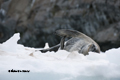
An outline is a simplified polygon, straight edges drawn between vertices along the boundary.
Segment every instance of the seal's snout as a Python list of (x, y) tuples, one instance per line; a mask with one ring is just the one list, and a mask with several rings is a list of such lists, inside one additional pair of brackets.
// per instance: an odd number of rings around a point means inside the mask
[(96, 50), (92, 51), (100, 54), (100, 50), (98, 49), (94, 49)]
[(100, 50), (96, 50), (96, 52), (100, 54)]

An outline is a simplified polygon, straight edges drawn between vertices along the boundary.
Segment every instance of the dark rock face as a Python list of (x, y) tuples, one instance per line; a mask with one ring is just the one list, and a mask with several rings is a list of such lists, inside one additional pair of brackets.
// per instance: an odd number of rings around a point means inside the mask
[(110, 49), (112, 46), (114, 48), (120, 46), (120, 22), (116, 23), (111, 25), (107, 28), (98, 32), (96, 36), (94, 36), (94, 39), (99, 42), (99, 45), (103, 47), (100, 48), (104, 51), (107, 49)]
[(17, 42), (26, 46), (35, 47), (44, 47), (44, 45), (47, 41), (51, 47), (59, 43), (60, 41), (60, 37), (56, 36), (54, 32), (58, 29), (74, 29), (80, 31), (93, 38), (100, 46), (102, 50), (103, 51), (115, 47), (119, 47), (120, 45), (119, 43), (120, 39), (120, 0), (6, 0), (1, 2), (0, 1), (1, 7), (1, 8), (5, 10), (6, 14), (3, 14), (6, 16), (2, 19), (0, 16), (1, 24), (2, 25), (4, 25), (6, 29), (5, 30), (9, 27), (9, 32), (11, 35), (6, 35), (9, 36), (9, 37), (15, 33), (16, 32), (22, 33), (21, 34), (21, 39)]
[[(0, 43), (4, 42), (10, 38), (15, 32), (16, 23), (15, 20), (9, 19), (4, 23), (0, 23)], [(8, 26), (9, 26), (9, 27), (8, 28)]]

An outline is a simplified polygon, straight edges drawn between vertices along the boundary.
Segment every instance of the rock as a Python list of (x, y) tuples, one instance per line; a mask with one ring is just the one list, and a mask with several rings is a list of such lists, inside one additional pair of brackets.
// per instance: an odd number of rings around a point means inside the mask
[[(11, 26), (7, 25), (9, 22), (5, 25), (4, 26), (1, 22), (0, 25), (0, 43), (2, 43), (9, 39), (11, 37), (12, 37), (15, 32), (15, 26)], [(12, 24), (13, 24), (11, 20), (10, 22)]]
[[(26, 46), (35, 47), (44, 47), (45, 43), (48, 42), (50, 47), (55, 45), (59, 43), (60, 41), (60, 37), (56, 36), (54, 33), (55, 30), (60, 29), (74, 29), (82, 32), (94, 39), (95, 41), (99, 43), (102, 50), (103, 51), (104, 51), (113, 47), (119, 47), (120, 45), (120, 44), (117, 44), (120, 39), (119, 36), (120, 34), (118, 30), (119, 30), (120, 12), (120, 0), (7, 0), (9, 1), (2, 2), (2, 10), (3, 8), (6, 12), (6, 15), (3, 22), (0, 23), (5, 26), (10, 28), (8, 28), (9, 30), (11, 35), (15, 32), (19, 32), (21, 37), (21, 39), (17, 42)], [(3, 35), (1, 34), (0, 34), (1, 36)], [(114, 45), (116, 46), (111, 46)]]
[(111, 48), (115, 48), (119, 47), (120, 43), (119, 44), (120, 36), (120, 22), (119, 22), (117, 23), (116, 23), (105, 29), (100, 31), (100, 33), (99, 31), (95, 37), (94, 35), (94, 38), (100, 45), (103, 51), (107, 50)]

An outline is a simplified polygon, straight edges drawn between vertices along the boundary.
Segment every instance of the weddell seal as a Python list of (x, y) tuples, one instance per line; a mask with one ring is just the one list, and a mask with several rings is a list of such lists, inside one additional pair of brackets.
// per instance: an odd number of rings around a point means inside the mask
[[(89, 50), (90, 51), (100, 53), (100, 48), (98, 44), (92, 39), (86, 35), (78, 31), (74, 30), (64, 29), (59, 29), (61, 30), (57, 30), (56, 33), (58, 35), (62, 37), (61, 40), (60, 44), (57, 45), (47, 49), (39, 50), (44, 53), (44, 52), (51, 51), (57, 51), (60, 47), (61, 50), (65, 50), (69, 52), (78, 51), (78, 52), (83, 54), (84, 55), (88, 55)], [(70, 39), (66, 41), (65, 42), (65, 38), (68, 38), (66, 37), (70, 37)]]

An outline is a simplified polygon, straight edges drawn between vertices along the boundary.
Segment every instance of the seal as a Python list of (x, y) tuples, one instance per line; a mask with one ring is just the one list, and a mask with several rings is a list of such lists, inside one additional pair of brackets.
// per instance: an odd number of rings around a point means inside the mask
[[(60, 47), (61, 50), (65, 50), (69, 52), (78, 51), (80, 53), (85, 54), (83, 55), (88, 55), (89, 50), (90, 51), (100, 53), (100, 48), (98, 44), (92, 39), (86, 35), (78, 31), (74, 30), (64, 29), (59, 29), (61, 30), (57, 30), (56, 33), (58, 35), (62, 37), (61, 40), (60, 44), (59, 44), (48, 49), (39, 50), (42, 52), (53, 51), (57, 51)], [(68, 38), (66, 37), (70, 37), (70, 39), (66, 41), (65, 42), (65, 38)]]

